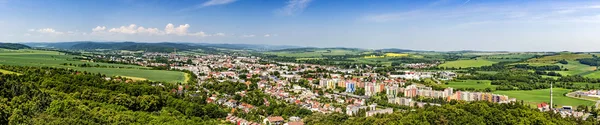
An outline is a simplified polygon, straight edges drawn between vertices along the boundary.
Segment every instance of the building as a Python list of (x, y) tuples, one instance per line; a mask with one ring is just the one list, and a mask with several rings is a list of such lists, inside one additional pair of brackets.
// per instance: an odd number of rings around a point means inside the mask
[(284, 119), (280, 116), (270, 116), (268, 117), (263, 120), (263, 124), (268, 125), (283, 125), (284, 123)]
[(373, 116), (377, 114), (389, 114), (393, 113), (393, 109), (391, 108), (385, 108), (387, 109), (375, 110), (367, 111), (365, 116), (368, 117)]
[(346, 92), (351, 93), (353, 93), (356, 89), (356, 85), (355, 87), (356, 84), (355, 83), (351, 81), (347, 81), (345, 84), (346, 88)]

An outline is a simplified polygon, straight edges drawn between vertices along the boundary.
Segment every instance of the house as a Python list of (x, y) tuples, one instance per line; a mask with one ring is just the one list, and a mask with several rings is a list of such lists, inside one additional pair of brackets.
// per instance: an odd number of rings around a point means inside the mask
[(538, 103), (537, 108), (541, 111), (549, 111), (550, 109), (549, 110), (549, 105), (546, 103), (544, 102), (539, 104)]
[(283, 125), (284, 123), (284, 119), (280, 116), (271, 116), (267, 117), (267, 118), (263, 120), (263, 124), (270, 125)]
[(300, 121), (296, 121), (294, 122), (290, 122), (283, 124), (286, 125), (304, 125), (304, 123)]

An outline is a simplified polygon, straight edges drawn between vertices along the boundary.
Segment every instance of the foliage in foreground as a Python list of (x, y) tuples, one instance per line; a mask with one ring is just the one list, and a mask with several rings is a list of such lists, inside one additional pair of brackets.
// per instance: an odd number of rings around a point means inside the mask
[(181, 94), (169, 93), (169, 88), (174, 86), (160, 87), (151, 85), (156, 83), (145, 81), (130, 83), (125, 83), (118, 80), (106, 80), (104, 75), (76, 71), (67, 69), (27, 67), (0, 66), (0, 68), (17, 72), (24, 75), (0, 74), (0, 124), (130, 124), (134, 123), (141, 124), (219, 124), (218, 118), (226, 117), (226, 112), (213, 104), (205, 104), (205, 95), (191, 96), (185, 96)]
[(408, 111), (394, 112), (393, 114), (383, 115), (377, 115), (373, 117), (349, 117), (343, 114), (315, 114), (304, 119), (306, 124), (317, 125), (342, 124), (347, 125), (362, 125), (369, 124), (382, 125), (386, 124), (393, 125), (404, 124), (433, 125), (444, 125), (448, 124), (457, 125), (475, 125), (491, 124), (495, 125), (506, 124), (534, 124), (541, 125), (556, 124), (560, 125), (571, 124), (581, 124), (586, 125), (599, 124), (591, 118), (586, 121), (571, 117), (563, 118), (558, 114), (547, 112), (541, 112), (535, 109), (530, 108), (525, 105), (517, 103), (509, 104), (500, 104), (485, 102), (474, 102), (472, 103), (459, 103), (454, 105), (432, 106), (421, 109), (417, 109), (413, 111)]

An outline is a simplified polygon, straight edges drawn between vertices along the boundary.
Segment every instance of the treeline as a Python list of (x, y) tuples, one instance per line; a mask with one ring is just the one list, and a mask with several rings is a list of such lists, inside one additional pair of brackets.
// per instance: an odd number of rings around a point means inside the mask
[(600, 66), (600, 58), (597, 58), (594, 54), (594, 58), (589, 58), (577, 59), (577, 61), (578, 61), (582, 64), (588, 65), (591, 66)]
[(305, 124), (316, 125), (336, 125), (340, 124), (347, 125), (364, 125), (369, 124), (373, 125), (396, 124), (410, 124), (427, 125), (431, 124), (440, 125), (454, 124), (458, 125), (479, 124), (504, 125), (505, 124), (535, 124), (539, 125), (552, 124), (598, 124), (597, 120), (590, 118), (586, 120), (571, 117), (563, 118), (558, 114), (551, 112), (541, 112), (526, 105), (519, 103), (502, 104), (486, 102), (475, 102), (471, 103), (458, 103), (454, 105), (432, 106), (428, 106), (424, 108), (416, 109), (408, 111), (395, 112), (391, 114), (381, 115), (376, 115), (373, 117), (359, 117), (351, 118), (347, 115), (338, 113), (326, 114), (315, 114), (303, 119)]
[(224, 118), (227, 111), (214, 104), (207, 104), (205, 101), (207, 93), (190, 93), (178, 94), (168, 91), (178, 86), (169, 84), (162, 86), (158, 86), (158, 82), (144, 81), (125, 83), (118, 80), (112, 80), (104, 75), (65, 69), (42, 67), (32, 67), (0, 66), (1, 69), (17, 72), (24, 75), (0, 74), (0, 124), (219, 124), (218, 118)]
[(542, 71), (560, 71), (563, 69), (560, 66), (554, 65), (535, 66), (532, 66), (528, 64), (514, 64), (516, 65), (512, 65), (516, 68), (531, 70)]

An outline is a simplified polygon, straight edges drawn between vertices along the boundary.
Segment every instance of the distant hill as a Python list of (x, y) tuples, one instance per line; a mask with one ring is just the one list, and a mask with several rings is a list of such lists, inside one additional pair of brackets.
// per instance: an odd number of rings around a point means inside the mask
[(11, 49), (27, 49), (32, 47), (26, 45), (14, 43), (0, 43), (0, 48)]
[(27, 43), (27, 44), (38, 47), (57, 48), (62, 49), (85, 50), (105, 49), (112, 50), (124, 50), (137, 51), (160, 52), (174, 52), (175, 50), (180, 51), (199, 49), (206, 51), (214, 52), (218, 50), (205, 46), (196, 45), (192, 45), (180, 43), (166, 43), (168, 42), (160, 43), (147, 43), (125, 42), (100, 42), (82, 41), (79, 42), (71, 42), (49, 43)]
[(280, 45), (274, 45), (256, 44), (221, 44), (203, 43), (192, 43), (192, 45), (199, 45), (212, 47), (221, 48), (231, 49), (244, 50), (266, 51), (278, 50), (296, 48), (303, 48), (299, 46)]
[(173, 43), (169, 42), (157, 43), (149, 43), (127, 42), (105, 42), (83, 41), (78, 41), (76, 42), (69, 42), (47, 43), (37, 42), (27, 43), (24, 44), (35, 47), (55, 48), (64, 49), (79, 49), (83, 50), (98, 49), (111, 49), (134, 50), (143, 50), (148, 49), (153, 50), (164, 51), (173, 50), (173, 48), (177, 48), (177, 50), (202, 49), (210, 49), (217, 48), (230, 49), (243, 50), (266, 51), (277, 50), (295, 48), (302, 48), (298, 46), (276, 45), (250, 44), (224, 44), (202, 43)]
[(415, 50), (401, 49), (393, 48), (389, 48), (387, 49), (380, 49), (375, 51), (378, 52), (392, 52), (396, 53), (409, 52), (415, 52)]

